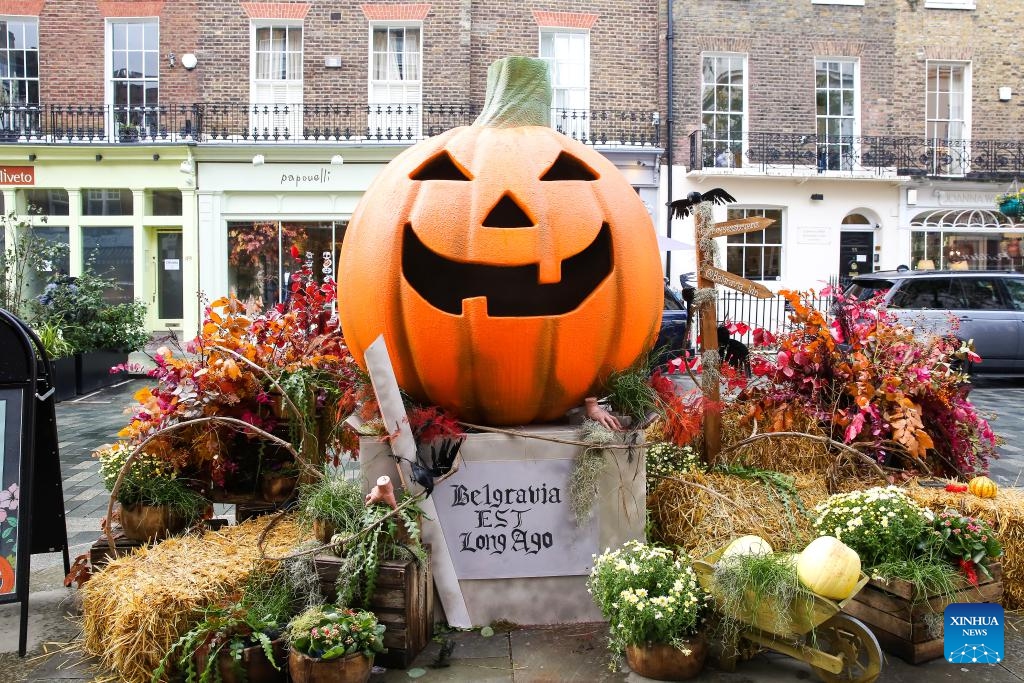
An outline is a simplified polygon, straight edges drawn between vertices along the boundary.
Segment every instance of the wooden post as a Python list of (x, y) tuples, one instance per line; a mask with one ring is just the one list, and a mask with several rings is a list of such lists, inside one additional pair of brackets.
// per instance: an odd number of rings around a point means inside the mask
[[(715, 466), (721, 447), (721, 415), (716, 406), (720, 401), (720, 385), (718, 373), (708, 374), (705, 367), (702, 373), (702, 391), (706, 400), (716, 407), (711, 410), (705, 410), (703, 426), (705, 449), (705, 459), (709, 466)], [(704, 235), (708, 233), (712, 225), (709, 225), (709, 212), (698, 210), (694, 212), (694, 218), (696, 238), (697, 284), (698, 291), (714, 287), (714, 283), (706, 278), (704, 264), (711, 265), (712, 255), (703, 253), (702, 244)], [(703, 302), (698, 310), (700, 323), (700, 331), (702, 356), (708, 352), (718, 353), (717, 311), (715, 298), (710, 298)]]

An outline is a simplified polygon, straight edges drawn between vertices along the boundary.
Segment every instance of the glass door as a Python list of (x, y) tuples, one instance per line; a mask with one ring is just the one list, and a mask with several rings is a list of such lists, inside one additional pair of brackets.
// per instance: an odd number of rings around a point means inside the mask
[(157, 233), (157, 299), (158, 319), (163, 320), (179, 320), (183, 318), (183, 243), (181, 231), (162, 231)]

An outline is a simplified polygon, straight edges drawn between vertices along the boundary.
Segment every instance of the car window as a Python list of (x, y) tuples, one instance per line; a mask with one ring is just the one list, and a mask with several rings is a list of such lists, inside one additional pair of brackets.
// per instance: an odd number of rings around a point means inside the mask
[(681, 310), (685, 310), (685, 306), (680, 303), (675, 297), (666, 292), (664, 298), (664, 310), (673, 310), (677, 311)]
[(845, 293), (846, 296), (859, 301), (865, 301), (892, 287), (892, 282), (885, 280), (857, 280), (851, 284)]
[(1006, 310), (1006, 306), (1001, 297), (997, 281), (990, 278), (960, 278), (968, 310)]
[(917, 309), (936, 309), (940, 310), (963, 309), (967, 307), (960, 284), (955, 278), (923, 278), (904, 280), (889, 301), (889, 307), (894, 308)]
[(1024, 311), (1024, 279), (1011, 278), (1007, 278), (1003, 280), (1010, 299), (1010, 306), (1013, 310)]

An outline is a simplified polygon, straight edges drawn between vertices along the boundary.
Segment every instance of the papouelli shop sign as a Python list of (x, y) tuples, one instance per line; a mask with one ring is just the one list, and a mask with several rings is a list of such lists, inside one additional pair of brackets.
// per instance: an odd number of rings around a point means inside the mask
[(35, 184), (34, 166), (0, 166), (0, 186), (8, 186), (12, 185), (19, 186), (31, 186)]

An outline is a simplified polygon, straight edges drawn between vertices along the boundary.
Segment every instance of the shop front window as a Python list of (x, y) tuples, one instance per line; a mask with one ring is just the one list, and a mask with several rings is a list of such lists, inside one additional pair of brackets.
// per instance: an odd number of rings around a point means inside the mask
[[(229, 291), (241, 300), (262, 310), (288, 300), (288, 284), (292, 275), (309, 262), (316, 280), (335, 279), (335, 268), (347, 222), (306, 223), (274, 220), (275, 221), (228, 222), (228, 267)], [(292, 254), (293, 246), (300, 256), (297, 260)]]
[(84, 267), (99, 276), (113, 280), (117, 286), (105, 292), (105, 299), (111, 303), (131, 302), (134, 297), (134, 272), (133, 231), (132, 227), (82, 227), (82, 255)]
[(1024, 273), (1024, 255), (1022, 251), (1023, 232), (1005, 233), (953, 231), (916, 231), (911, 234), (911, 257), (914, 268), (919, 270), (942, 269), (983, 271), (988, 270), (1011, 270)]
[(69, 215), (69, 200), (67, 191), (63, 189), (27, 189), (23, 191), (27, 208), (30, 213), (35, 212), (39, 214), (48, 216), (61, 215), (65, 216)]
[(82, 214), (86, 216), (131, 216), (133, 212), (133, 195), (130, 189), (83, 189), (81, 194), (82, 198)]

